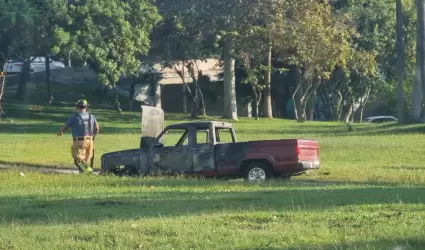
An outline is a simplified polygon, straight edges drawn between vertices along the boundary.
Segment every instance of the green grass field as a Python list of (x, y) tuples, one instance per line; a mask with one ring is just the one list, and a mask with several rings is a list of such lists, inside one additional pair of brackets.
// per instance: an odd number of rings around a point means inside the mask
[[(306, 138), (318, 140), (320, 145), (321, 169), (288, 181), (282, 180), (254, 185), (246, 184), (239, 180), (228, 181), (160, 178), (122, 178), (111, 176), (49, 175), (26, 171), (23, 178), (17, 170), (0, 171), (0, 249), (396, 249), (425, 249), (425, 182), (424, 125), (399, 126), (395, 124), (367, 125), (353, 124), (353, 131), (348, 132), (345, 124), (314, 122), (301, 124), (286, 120), (260, 120), (242, 119), (234, 123), (239, 141), (284, 138)], [(70, 132), (57, 139), (56, 132), (73, 109), (69, 107), (50, 107), (39, 105), (34, 101), (16, 102), (8, 98), (6, 102), (7, 121), (0, 124), (0, 164), (25, 163), (60, 167), (72, 166)], [(140, 138), (140, 120), (138, 114), (127, 112), (119, 115), (103, 107), (92, 107), (101, 125), (101, 133), (96, 140), (97, 161), (102, 153), (138, 147)], [(167, 124), (185, 121), (183, 115), (168, 115)]]

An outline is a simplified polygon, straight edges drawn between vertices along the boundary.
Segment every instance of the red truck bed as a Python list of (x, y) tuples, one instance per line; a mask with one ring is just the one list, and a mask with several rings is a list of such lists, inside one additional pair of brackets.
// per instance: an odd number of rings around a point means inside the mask
[(219, 175), (230, 176), (242, 176), (245, 169), (256, 162), (269, 168), (274, 175), (289, 175), (303, 172), (309, 169), (317, 169), (320, 167), (319, 148), (318, 142), (314, 140), (288, 139), (280, 140), (268, 140), (244, 142), (224, 144), (217, 144), (214, 149), (215, 153), (216, 169)]

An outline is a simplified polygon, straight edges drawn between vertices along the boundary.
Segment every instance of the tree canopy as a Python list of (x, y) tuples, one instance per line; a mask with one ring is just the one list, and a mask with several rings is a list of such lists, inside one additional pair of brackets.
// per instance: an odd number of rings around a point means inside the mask
[[(150, 61), (160, 62), (180, 75), (194, 103), (203, 103), (202, 114), (206, 114), (202, 88), (198, 85), (198, 79), (204, 77), (197, 67), (198, 62), (208, 58), (215, 58), (221, 61), (224, 89), (216, 95), (223, 96), (223, 116), (237, 120), (238, 115), (237, 84), (247, 84), (256, 116), (274, 117), (274, 98), (284, 98), (286, 103), (294, 103), (295, 117), (300, 121), (316, 119), (318, 103), (325, 106), (324, 116), (329, 120), (342, 120), (347, 122), (354, 117), (355, 110), (362, 109), (370, 101), (384, 98), (394, 111), (397, 97), (406, 94), (406, 102), (398, 102), (416, 115), (422, 110), (422, 92), (411, 87), (425, 85), (422, 80), (416, 85), (402, 83), (412, 82), (424, 73), (416, 73), (415, 68), (421, 66), (421, 57), (416, 61), (417, 49), (423, 52), (417, 42), (421, 29), (417, 17), (420, 10), (412, 1), (368, 0), (347, 0), (325, 1), (295, 0), (209, 1), (180, 0), (174, 1), (154, 0), (62, 0), (24, 0), (20, 1), (0, 0), (0, 63), (11, 57), (21, 57), (25, 63), (18, 96), (23, 96), (31, 56), (47, 56), (70, 57), (77, 65), (87, 63), (97, 74), (99, 82), (114, 90), (120, 77), (137, 74), (141, 64)], [(115, 91), (115, 108), (121, 112), (117, 91)], [(184, 72), (190, 73), (191, 83), (186, 82)], [(241, 69), (243, 77), (236, 76), (237, 69)], [(280, 96), (281, 91), (286, 92), (285, 97)]]

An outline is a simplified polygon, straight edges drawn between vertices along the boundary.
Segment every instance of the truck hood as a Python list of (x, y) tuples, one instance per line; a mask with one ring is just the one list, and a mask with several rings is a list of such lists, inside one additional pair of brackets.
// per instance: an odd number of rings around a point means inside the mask
[(112, 152), (106, 153), (101, 156), (102, 160), (104, 158), (116, 157), (129, 156), (133, 155), (138, 154), (148, 153), (148, 148), (138, 148), (136, 149), (124, 150)]
[(117, 151), (104, 154), (101, 158), (101, 167), (102, 171), (107, 171), (115, 169), (118, 167), (126, 166), (130, 166), (134, 168), (138, 171), (146, 171), (148, 165), (147, 160), (148, 148), (139, 148), (127, 150)]

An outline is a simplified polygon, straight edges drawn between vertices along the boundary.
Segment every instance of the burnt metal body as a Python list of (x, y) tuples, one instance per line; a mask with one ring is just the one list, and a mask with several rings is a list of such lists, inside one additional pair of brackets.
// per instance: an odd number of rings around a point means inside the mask
[[(142, 140), (140, 148), (107, 153), (101, 156), (101, 173), (113, 173), (119, 175), (145, 175), (158, 173), (163, 174), (167, 173), (197, 175), (207, 177), (248, 178), (247, 170), (256, 165), (266, 170), (268, 176), (289, 176), (299, 174), (311, 169), (318, 169), (320, 165), (318, 143), (314, 140), (285, 139), (279, 140), (267, 140), (243, 142), (237, 142), (236, 134), (232, 124), (223, 122), (209, 121), (172, 124), (159, 132), (161, 125), (145, 124), (142, 130)], [(161, 113), (155, 118), (151, 120), (161, 123)], [(145, 122), (150, 121), (149, 117), (145, 117)], [(142, 142), (147, 137), (148, 143)], [(154, 136), (155, 132), (159, 135)]]

